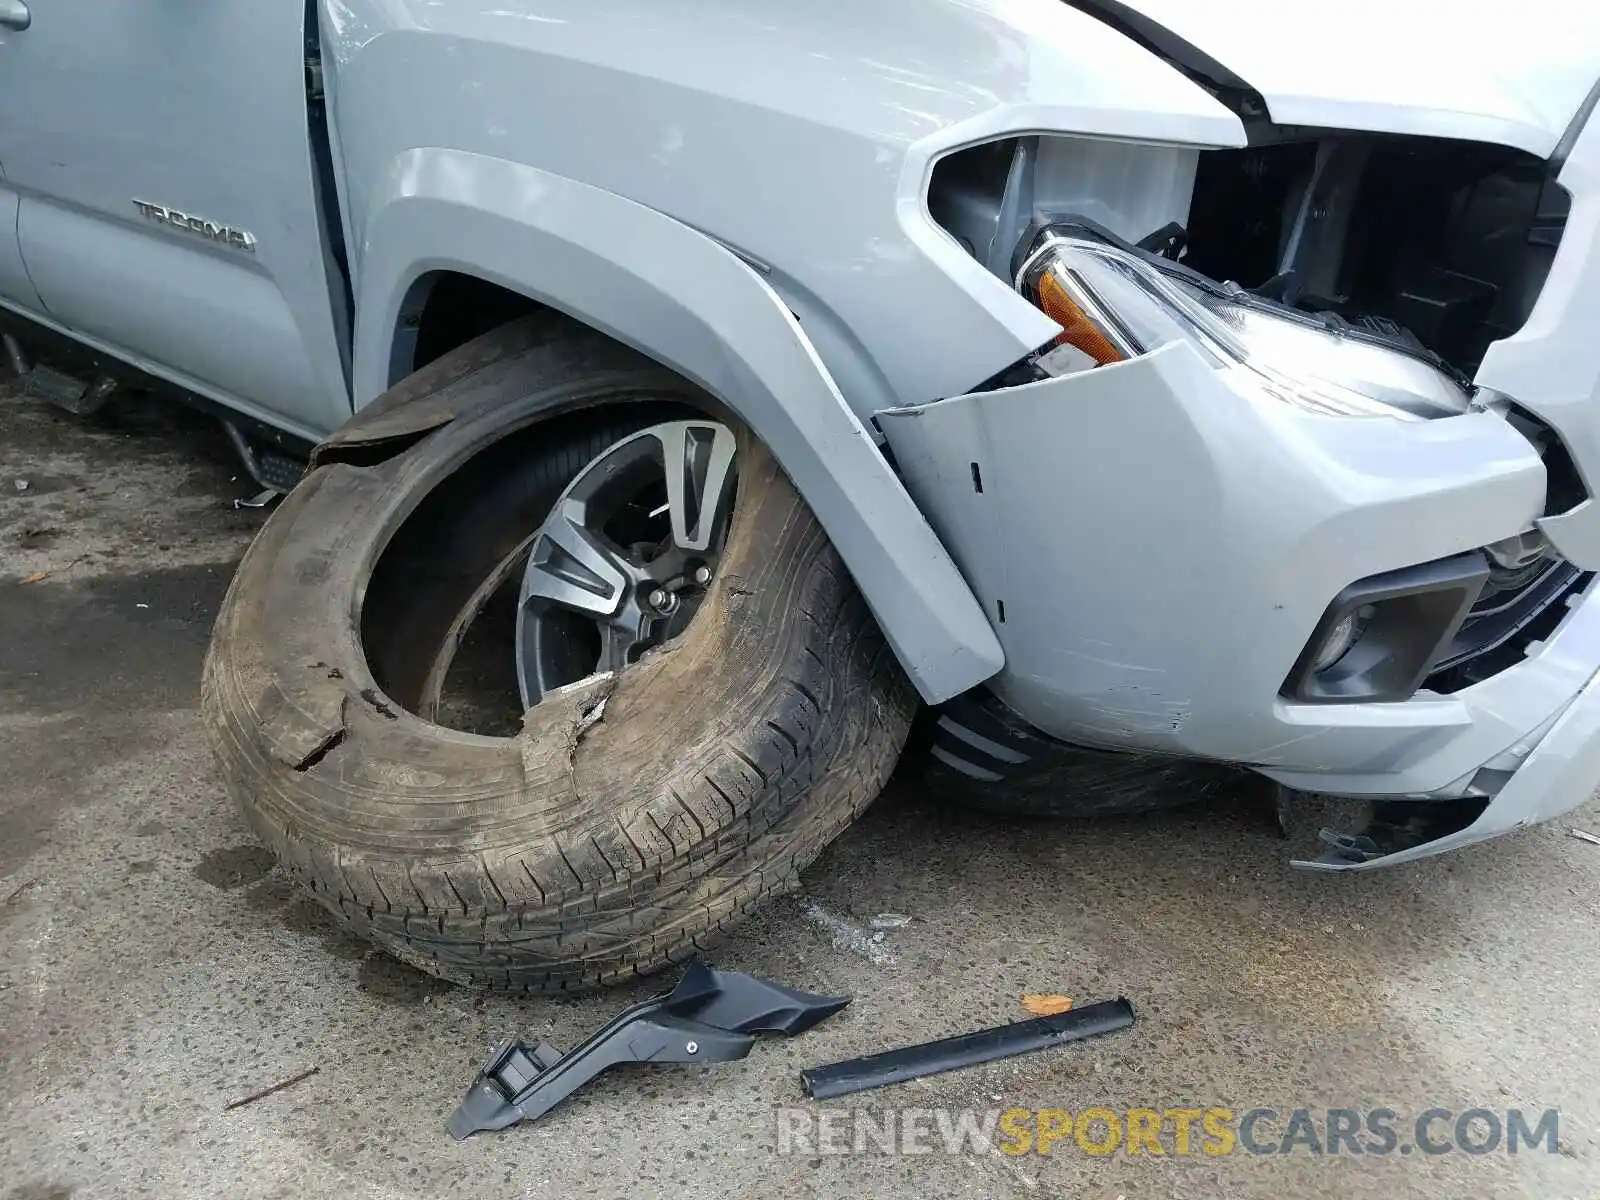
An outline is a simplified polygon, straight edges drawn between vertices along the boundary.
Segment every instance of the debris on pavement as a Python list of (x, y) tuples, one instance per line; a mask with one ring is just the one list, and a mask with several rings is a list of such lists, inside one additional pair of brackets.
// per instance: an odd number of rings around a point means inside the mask
[(898, 959), (881, 945), (882, 936), (875, 937), (849, 919), (829, 911), (813, 901), (805, 906), (802, 914), (808, 921), (829, 935), (832, 946), (836, 949), (854, 953), (876, 966), (893, 965)]
[(44, 581), (50, 577), (50, 573), (43, 571), (38, 571), (30, 573), (21, 580), (22, 585), (28, 585)]
[(231, 1111), (258, 1101), (301, 1082), (319, 1073), (320, 1066), (313, 1066), (308, 1069), (241, 1098), (225, 1104), (223, 1111)]
[(16, 479), (14, 482), (14, 489), (19, 493), (27, 491), (31, 485), (31, 481), (26, 479)]
[(1084, 1008), (962, 1035), (800, 1071), (803, 1090), (813, 1099), (822, 1100), (1029, 1053), (1129, 1027), (1135, 1022), (1134, 1009), (1126, 998), (1092, 1004)]
[(25, 881), (12, 890), (5, 898), (4, 904), (8, 905), (30, 890), (38, 884), (39, 879), (30, 879)]
[(1600, 836), (1588, 832), (1574, 827), (1569, 827), (1568, 831), (1569, 835), (1580, 840), (1594, 844), (1600, 845)]
[(1053, 1016), (1069, 1011), (1073, 1002), (1071, 997), (1057, 994), (1022, 994), (1021, 1005), (1028, 1012), (1036, 1016)]
[(910, 923), (912, 918), (908, 915), (894, 912), (886, 912), (875, 915), (871, 922), (871, 927), (875, 930), (891, 930), (903, 928)]
[(801, 1034), (845, 1007), (850, 998), (820, 996), (789, 989), (743, 973), (719, 971), (699, 964), (692, 966), (672, 991), (627, 1008), (566, 1055), (544, 1042), (528, 1046), (508, 1039), (497, 1045), (448, 1123), (451, 1135), (460, 1141), (476, 1132), (496, 1130), (541, 1117), (609, 1067), (626, 1062), (685, 1063), (721, 1063), (745, 1058), (754, 1044), (756, 1033)]

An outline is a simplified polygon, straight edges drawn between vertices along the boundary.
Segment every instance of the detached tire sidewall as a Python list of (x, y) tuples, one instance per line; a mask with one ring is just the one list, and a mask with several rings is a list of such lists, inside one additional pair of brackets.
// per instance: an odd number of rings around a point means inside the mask
[(520, 737), (500, 739), (449, 730), (406, 711), (379, 688), (360, 640), (364, 590), (393, 534), (431, 491), (491, 443), (539, 418), (641, 398), (697, 400), (684, 381), (609, 343), (539, 342), (513, 350), (501, 395), (376, 465), (322, 465), (282, 502), (244, 558), (221, 611), (204, 675), (203, 714), (227, 784), (257, 831), (327, 908), (399, 956), (449, 979), (539, 989), (585, 987), (656, 969), (688, 954), (764, 897), (794, 886), (798, 873), (875, 795), (895, 763), (915, 701), (825, 534), (767, 453), (742, 435), (738, 497), (721, 567), (688, 631), (617, 676), (564, 688), (527, 713)]

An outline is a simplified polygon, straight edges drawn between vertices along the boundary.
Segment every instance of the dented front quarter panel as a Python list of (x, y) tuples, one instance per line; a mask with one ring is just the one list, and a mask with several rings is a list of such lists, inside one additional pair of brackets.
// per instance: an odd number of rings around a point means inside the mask
[(909, 485), (988, 610), (1005, 649), (1007, 666), (991, 685), (1017, 712), (1055, 736), (1079, 743), (1237, 761), (1283, 772), (1311, 772), (1354, 793), (1401, 793), (1442, 788), (1517, 741), (1569, 700), (1583, 680), (1522, 695), (1425, 697), (1403, 704), (1302, 705), (1282, 700), (1278, 691), (1332, 597), (1356, 579), (1469, 550), (1526, 528), (1544, 503), (1545, 471), (1533, 447), (1496, 413), (1480, 412), (1428, 422), (1320, 417), (1238, 391), (1184, 342), (1131, 361), (1064, 378), (881, 413), (879, 418)]
[[(373, 271), (408, 284), (439, 264), (424, 236), (399, 246), (383, 241), (385, 180), (418, 149), (453, 151), (451, 162), (500, 160), (620, 196), (697, 229), (753, 261), (801, 318), (827, 369), (858, 414), (963, 391), (1029, 352), (1055, 331), (1052, 323), (974, 260), (928, 216), (924, 193), (934, 161), (950, 150), (1000, 135), (1049, 129), (1138, 141), (1201, 145), (1243, 145), (1239, 119), (1175, 69), (1114, 30), (1056, 0), (876, 0), (870, 4), (737, 0), (668, 5), (639, 0), (479, 0), (441, 5), (422, 0), (323, 0), (323, 24), (356, 287)], [(358, 405), (392, 383), (387, 344), (370, 337), (356, 351)], [(458, 204), (471, 206), (479, 184), (468, 170), (451, 182)], [(536, 277), (512, 282), (540, 295), (552, 284)], [(398, 298), (384, 297), (377, 310), (397, 311)]]

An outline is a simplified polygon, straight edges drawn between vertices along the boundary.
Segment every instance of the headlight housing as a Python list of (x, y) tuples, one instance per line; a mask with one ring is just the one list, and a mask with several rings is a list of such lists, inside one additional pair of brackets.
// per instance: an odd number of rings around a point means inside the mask
[(1216, 369), (1230, 373), (1244, 387), (1312, 414), (1348, 417), (1384, 417), (1414, 420), (1461, 414), (1470, 408), (1470, 395), (1453, 376), (1397, 341), (1368, 334), (1334, 317), (1320, 317), (1265, 300), (1239, 288), (1222, 286), (1176, 263), (1158, 259), (1087, 224), (1068, 222), (1044, 227), (1022, 257), (1014, 280), (1018, 290), (1064, 328), (1051, 349), (1038, 362), (1047, 373), (1057, 375), (1123, 361), (1182, 338), (1195, 346)]

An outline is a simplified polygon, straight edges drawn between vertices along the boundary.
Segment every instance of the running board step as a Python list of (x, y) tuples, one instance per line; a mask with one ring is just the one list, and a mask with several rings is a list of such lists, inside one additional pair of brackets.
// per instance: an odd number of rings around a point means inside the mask
[(108, 376), (102, 376), (91, 383), (41, 363), (35, 363), (20, 379), (22, 394), (28, 397), (42, 400), (73, 415), (81, 417), (92, 415), (104, 406), (117, 389), (116, 381)]
[[(284, 494), (291, 490), (303, 476), (307, 468), (305, 460), (253, 438), (234, 422), (224, 419), (222, 423), (232, 445), (249, 477), (265, 491), (254, 500), (263, 501), (267, 493)], [(245, 502), (243, 507), (264, 507), (265, 503)]]

